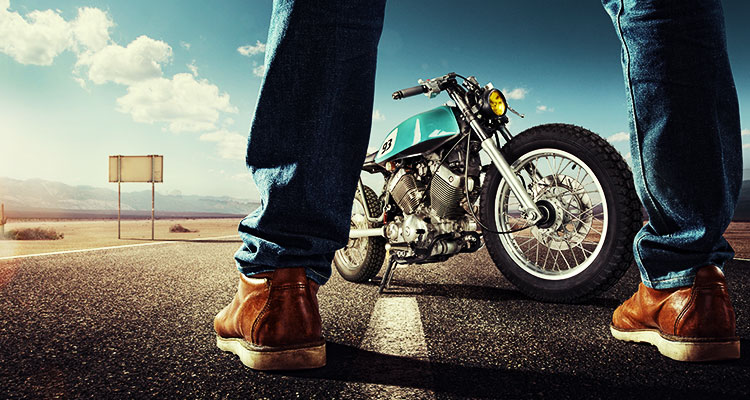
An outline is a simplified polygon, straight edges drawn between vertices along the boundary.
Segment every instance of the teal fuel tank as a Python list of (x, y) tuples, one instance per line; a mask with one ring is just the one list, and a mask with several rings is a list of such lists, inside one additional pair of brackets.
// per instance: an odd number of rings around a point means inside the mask
[(404, 121), (393, 129), (385, 138), (374, 160), (378, 165), (391, 160), (403, 158), (431, 151), (454, 136), (460, 134), (460, 129), (453, 108), (446, 106), (441, 106), (434, 109), (415, 115)]

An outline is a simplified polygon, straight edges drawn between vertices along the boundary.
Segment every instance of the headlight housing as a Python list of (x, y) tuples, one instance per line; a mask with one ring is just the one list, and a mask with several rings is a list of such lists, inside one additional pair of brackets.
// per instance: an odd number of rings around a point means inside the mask
[(495, 88), (484, 89), (481, 98), (481, 106), (480, 108), (481, 112), (489, 117), (500, 117), (506, 114), (507, 110), (507, 103), (505, 98), (501, 91)]

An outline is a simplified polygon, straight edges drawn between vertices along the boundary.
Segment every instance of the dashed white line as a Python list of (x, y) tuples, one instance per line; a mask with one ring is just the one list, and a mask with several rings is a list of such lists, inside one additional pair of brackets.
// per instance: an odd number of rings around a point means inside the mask
[(380, 297), (376, 303), (361, 348), (365, 350), (386, 354), (427, 360), (428, 354), (418, 305), (415, 297)]
[[(429, 356), (418, 304), (414, 297), (380, 297), (376, 303), (367, 329), (361, 347), (364, 350), (390, 355), (415, 359), (429, 363)], [(372, 399), (435, 399), (434, 392), (421, 388), (372, 384), (349, 385), (349, 390), (356, 391), (357, 395)], [(432, 387), (433, 381), (428, 366), (419, 372), (424, 380), (422, 387)]]
[[(179, 243), (185, 243), (186, 241), (182, 240), (179, 241), (171, 240), (164, 241), (143, 243), (123, 245), (111, 246), (94, 248), (84, 249), (70, 250), (33, 254), (13, 256), (0, 257), (0, 260), (5, 260), (27, 258), (54, 255), (77, 253), (123, 248), (160, 245), (162, 244)], [(237, 237), (237, 235), (226, 235), (224, 236), (202, 238), (197, 238), (186, 242), (233, 238)]]

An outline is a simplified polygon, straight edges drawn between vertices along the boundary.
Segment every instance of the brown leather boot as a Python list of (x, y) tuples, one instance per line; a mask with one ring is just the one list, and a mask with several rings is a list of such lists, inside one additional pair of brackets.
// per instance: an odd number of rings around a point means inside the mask
[(231, 303), (218, 313), (214, 320), (214, 327), (217, 334), (217, 346), (222, 350), (231, 352), (239, 356), (244, 365), (257, 370), (289, 370), (315, 368), (324, 366), (326, 362), (325, 342), (321, 333), (321, 325), (317, 297), (319, 285), (306, 277), (304, 268), (285, 268), (249, 277), (241, 274), (237, 293)]
[(712, 264), (698, 269), (693, 286), (666, 290), (657, 290), (649, 288), (641, 283), (637, 292), (614, 311), (611, 327), (612, 336), (619, 340), (649, 343), (656, 346), (662, 355), (680, 361), (709, 361), (740, 358), (740, 342), (736, 334), (735, 315), (728, 293), (724, 276), (720, 269)]

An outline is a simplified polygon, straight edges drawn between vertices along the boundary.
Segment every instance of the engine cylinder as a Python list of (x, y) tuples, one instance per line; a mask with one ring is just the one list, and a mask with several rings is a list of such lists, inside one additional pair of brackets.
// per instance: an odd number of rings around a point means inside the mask
[(460, 206), (460, 202), (463, 195), (462, 185), (463, 177), (452, 172), (446, 166), (442, 166), (433, 178), (430, 188), (430, 194), (431, 206), (439, 217), (444, 218), (456, 217), (462, 215), (462, 209)]
[(404, 172), (401, 177), (392, 186), (390, 190), (392, 197), (403, 211), (407, 214), (415, 212), (420, 202), (421, 197), (421, 191), (413, 175)]

